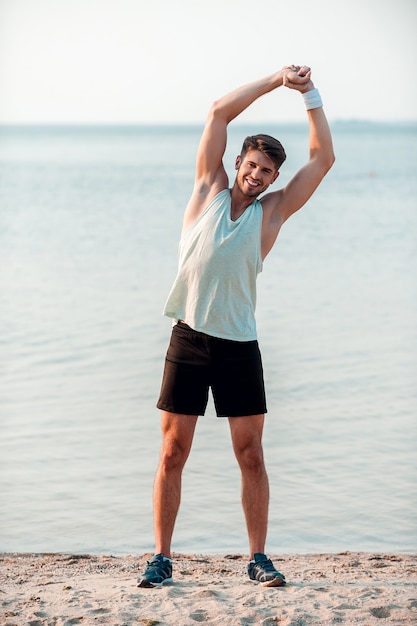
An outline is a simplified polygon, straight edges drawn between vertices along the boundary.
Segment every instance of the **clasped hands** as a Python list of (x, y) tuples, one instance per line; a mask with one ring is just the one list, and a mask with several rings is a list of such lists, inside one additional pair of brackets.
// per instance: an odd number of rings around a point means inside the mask
[(283, 85), (292, 89), (298, 90), (303, 93), (310, 90), (315, 87), (311, 80), (311, 68), (307, 66), (302, 66), (291, 65), (282, 67), (283, 77)]

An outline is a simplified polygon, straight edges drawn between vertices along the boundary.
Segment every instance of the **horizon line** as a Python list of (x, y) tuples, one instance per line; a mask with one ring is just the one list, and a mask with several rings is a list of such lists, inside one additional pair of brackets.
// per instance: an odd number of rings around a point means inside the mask
[[(0, 128), (13, 127), (86, 127), (142, 127), (146, 126), (150, 127), (163, 126), (169, 127), (194, 126), (199, 127), (204, 126), (205, 121), (131, 121), (71, 121), (67, 120), (57, 121), (0, 121)], [(373, 118), (337, 118), (329, 120), (329, 124), (361, 124), (365, 123), (370, 124), (417, 124), (417, 118), (403, 119), (374, 119)], [(285, 121), (257, 120), (237, 121), (233, 120), (230, 125), (237, 126), (246, 126), (250, 124), (281, 125), (308, 125), (308, 119), (303, 120), (289, 120)]]

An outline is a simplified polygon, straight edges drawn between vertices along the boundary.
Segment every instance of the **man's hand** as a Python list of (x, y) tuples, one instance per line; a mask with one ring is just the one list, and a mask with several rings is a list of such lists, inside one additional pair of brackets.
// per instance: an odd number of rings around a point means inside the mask
[(283, 85), (289, 88), (297, 90), (303, 93), (308, 91), (314, 88), (314, 85), (311, 79), (311, 69), (307, 66), (301, 66), (291, 65), (282, 67), (283, 75)]

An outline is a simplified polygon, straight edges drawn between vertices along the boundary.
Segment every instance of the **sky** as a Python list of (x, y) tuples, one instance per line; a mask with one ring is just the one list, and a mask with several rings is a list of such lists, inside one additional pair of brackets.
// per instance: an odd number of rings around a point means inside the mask
[[(328, 118), (332, 120), (356, 119), (405, 121), (417, 119), (417, 82), (414, 73), (416, 55), (417, 0), (153, 0), (0, 0), (0, 123), (202, 123), (213, 99), (243, 84), (270, 74), (288, 63), (311, 65), (313, 81), (320, 91)], [(284, 88), (259, 100), (241, 117), (242, 121), (297, 121), (306, 118), (301, 96)]]

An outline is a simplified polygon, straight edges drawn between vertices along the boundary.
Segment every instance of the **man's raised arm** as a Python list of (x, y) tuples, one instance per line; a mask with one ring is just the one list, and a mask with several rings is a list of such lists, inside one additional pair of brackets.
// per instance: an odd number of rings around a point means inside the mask
[(209, 179), (219, 167), (226, 147), (226, 133), (227, 125), (261, 96), (285, 84), (290, 84), (300, 88), (308, 83), (310, 79), (309, 73), (299, 74), (300, 67), (291, 65), (284, 67), (275, 73), (263, 78), (240, 87), (236, 89), (215, 101), (210, 110), (200, 144), (197, 157), (196, 181), (208, 175)]
[(207, 201), (228, 185), (228, 179), (222, 160), (226, 148), (228, 124), (260, 97), (265, 94), (283, 85), (285, 80), (291, 80), (291, 83), (300, 87), (308, 83), (310, 79), (309, 73), (303, 74), (299, 72), (300, 66), (291, 65), (284, 67), (275, 73), (240, 87), (218, 99), (211, 106), (206, 122), (197, 153), (194, 190), (185, 214), (184, 223), (185, 228), (198, 216)]
[[(333, 148), (331, 133), (323, 108), (320, 95), (310, 78), (307, 84), (300, 84), (292, 80), (291, 76), (285, 76), (283, 82), (286, 87), (302, 92), (309, 122), (309, 161), (295, 175), (289, 182), (283, 190), (269, 194), (264, 198), (263, 203), (264, 208), (270, 207), (275, 201), (275, 216), (272, 221), (278, 221), (282, 224), (291, 215), (303, 206), (311, 196), (333, 164), (335, 159)], [(310, 77), (310, 68), (302, 68), (298, 71), (303, 72), (307, 71)]]

